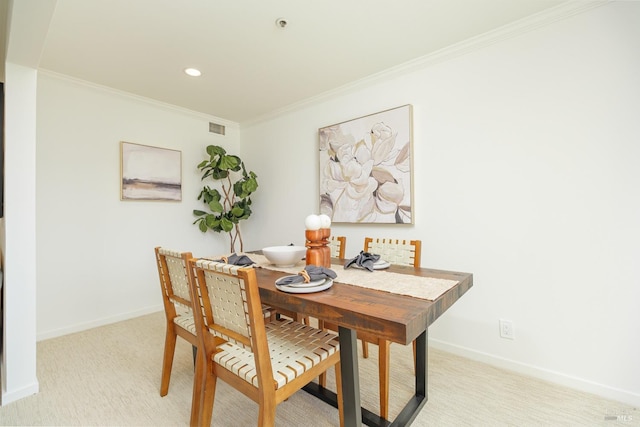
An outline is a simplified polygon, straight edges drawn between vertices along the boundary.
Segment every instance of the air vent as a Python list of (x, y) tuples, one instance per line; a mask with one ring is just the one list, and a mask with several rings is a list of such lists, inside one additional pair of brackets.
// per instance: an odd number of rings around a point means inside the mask
[(225, 126), (211, 122), (209, 124), (209, 131), (212, 133), (220, 134), (221, 135), (225, 135)]

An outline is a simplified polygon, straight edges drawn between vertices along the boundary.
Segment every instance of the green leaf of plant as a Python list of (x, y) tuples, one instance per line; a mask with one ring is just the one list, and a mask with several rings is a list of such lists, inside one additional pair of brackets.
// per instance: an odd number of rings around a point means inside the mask
[(212, 170), (210, 169), (208, 169), (203, 175), (201, 178), (201, 180), (205, 180), (206, 178), (212, 174)]
[(239, 217), (243, 216), (244, 212), (244, 209), (236, 204), (233, 208), (232, 207), (231, 214), (235, 217)]
[(234, 194), (238, 197), (242, 199), (246, 197), (247, 195), (244, 191), (243, 186), (243, 182), (241, 181), (237, 181), (233, 186)]
[(257, 190), (258, 186), (257, 180), (250, 178), (251, 179), (247, 179), (243, 185), (244, 188), (247, 193), (250, 194)]
[(205, 218), (206, 224), (206, 226), (214, 231), (220, 231), (219, 226), (220, 228), (220, 219), (215, 216), (215, 215), (210, 214)]
[(222, 155), (226, 154), (226, 152), (223, 147), (218, 146), (210, 145), (206, 147), (207, 154), (211, 157), (213, 157), (217, 155)]
[(224, 209), (223, 210), (223, 205), (217, 200), (211, 200), (208, 205), (212, 212), (218, 213), (222, 213)]
[(228, 232), (232, 230), (234, 225), (229, 219), (223, 217), (221, 220), (220, 224), (223, 231)]
[(236, 168), (239, 168), (240, 160), (237, 156), (229, 155), (225, 155), (221, 157), (219, 168), (225, 170), (236, 170)]
[(211, 174), (212, 178), (216, 180), (223, 179), (228, 178), (226, 177), (230, 174), (226, 170), (214, 169)]
[(206, 212), (199, 210), (193, 210), (193, 214), (196, 216), (202, 216), (207, 214)]

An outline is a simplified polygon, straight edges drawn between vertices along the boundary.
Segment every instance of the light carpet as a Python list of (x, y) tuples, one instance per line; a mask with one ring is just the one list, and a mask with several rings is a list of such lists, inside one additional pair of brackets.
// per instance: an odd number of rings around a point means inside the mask
[[(129, 320), (41, 342), (37, 346), (37, 372), (40, 385), (40, 393), (0, 407), (0, 425), (103, 426), (185, 426), (189, 424), (193, 371), (191, 347), (179, 337), (174, 363), (169, 394), (160, 398), (159, 391), (164, 335), (164, 314), (160, 312)], [(412, 426), (601, 426), (640, 425), (640, 411), (626, 405), (507, 371), (441, 351), (429, 349), (429, 399)], [(277, 407), (276, 426), (335, 426), (339, 424), (337, 410), (302, 391)], [(219, 380), (211, 426), (255, 426), (257, 422), (257, 404)], [(391, 415), (395, 416), (413, 392), (412, 346), (394, 345), (391, 351)], [(377, 347), (371, 345), (369, 359), (360, 358), (361, 397), (364, 406), (377, 412), (378, 405), (377, 380)], [(625, 415), (630, 421), (612, 420), (616, 415)], [(334, 389), (333, 374), (330, 370), (329, 387)]]

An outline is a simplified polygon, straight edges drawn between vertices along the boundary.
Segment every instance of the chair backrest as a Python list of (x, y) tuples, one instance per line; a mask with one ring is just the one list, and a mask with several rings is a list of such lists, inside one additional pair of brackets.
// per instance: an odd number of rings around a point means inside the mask
[(156, 247), (155, 252), (165, 311), (168, 317), (172, 318), (176, 316), (176, 312), (191, 312), (191, 299), (187, 271), (187, 260), (193, 257), (191, 252), (179, 252), (160, 247)]
[(253, 352), (258, 381), (273, 381), (269, 351), (263, 314), (255, 272), (254, 268), (247, 268), (208, 260), (191, 258), (188, 264), (188, 274), (194, 310), (194, 319), (200, 347), (205, 349), (204, 356), (209, 358), (217, 351), (217, 347), (228, 342)]
[(344, 260), (346, 245), (346, 236), (331, 236), (329, 240), (329, 246), (331, 250), (331, 257), (336, 257)]
[(383, 260), (387, 261), (392, 264), (420, 267), (421, 263), (421, 240), (411, 240), (385, 239), (366, 237), (364, 243), (364, 251), (370, 253), (379, 254)]

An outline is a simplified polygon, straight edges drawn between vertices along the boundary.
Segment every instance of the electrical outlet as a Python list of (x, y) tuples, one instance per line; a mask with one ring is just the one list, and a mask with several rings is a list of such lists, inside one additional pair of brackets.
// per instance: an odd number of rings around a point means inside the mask
[(515, 339), (515, 336), (513, 322), (509, 320), (501, 319), (499, 321), (500, 334), (501, 338), (511, 339), (511, 340)]

